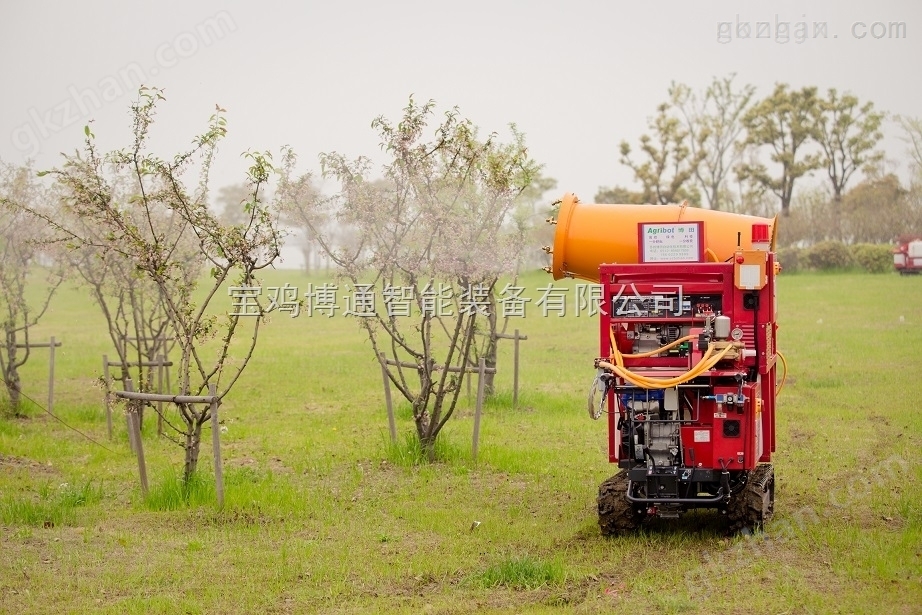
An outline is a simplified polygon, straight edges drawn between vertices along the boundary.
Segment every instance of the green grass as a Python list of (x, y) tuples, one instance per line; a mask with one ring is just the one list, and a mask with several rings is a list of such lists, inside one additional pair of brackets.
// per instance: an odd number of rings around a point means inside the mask
[(493, 588), (501, 586), (517, 590), (528, 590), (550, 585), (561, 585), (565, 579), (564, 566), (560, 560), (550, 561), (539, 560), (526, 554), (522, 556), (507, 558), (498, 563), (491, 566), (480, 575), (475, 580), (485, 588)]
[(181, 473), (168, 473), (150, 488), (144, 503), (147, 508), (154, 511), (168, 511), (209, 504), (216, 499), (216, 490), (213, 477), (207, 477), (202, 473), (195, 473), (189, 481), (183, 482)]
[(55, 486), (47, 482), (40, 485), (35, 493), (24, 496), (13, 494), (3, 495), (0, 499), (0, 521), (4, 525), (27, 525), (45, 527), (53, 527), (66, 524), (73, 524), (75, 519), (75, 508), (98, 503), (102, 498), (102, 491), (100, 487), (94, 487), (90, 480), (81, 485), (72, 485), (65, 483)]
[[(185, 492), (180, 484), (182, 449), (156, 433), (154, 420), (146, 421), (143, 439), (150, 483), (150, 495), (142, 497), (123, 417), (117, 411), (112, 441), (107, 438), (101, 391), (95, 384), (107, 346), (100, 317), (82, 290), (64, 289), (34, 337), (62, 339), (56, 362), (55, 413), (98, 445), (29, 404), (24, 416), (0, 419), (0, 612), (29, 613), (418, 613), (500, 612), (723, 613), (915, 613), (922, 600), (922, 414), (918, 412), (922, 363), (922, 278), (847, 273), (782, 275), (779, 279), (779, 345), (791, 369), (779, 401), (776, 516), (763, 536), (727, 539), (715, 514), (696, 512), (675, 521), (658, 521), (635, 536), (615, 540), (599, 537), (594, 509), (597, 485), (615, 471), (607, 462), (605, 424), (589, 420), (584, 406), (597, 350), (598, 321), (586, 315), (542, 318), (537, 308), (509, 325), (522, 331), (519, 405), (512, 408), (512, 343), (501, 343), (496, 397), (484, 407), (477, 463), (472, 458), (473, 403), (464, 393), (439, 445), (437, 463), (422, 465), (407, 404), (397, 406), (398, 442), (390, 443), (379, 368), (359, 327), (350, 318), (274, 315), (244, 376), (221, 408), (226, 506), (215, 505), (209, 426), (205, 427), (198, 480)], [(24, 392), (41, 405), (46, 398), (47, 355), (36, 351), (23, 373)], [(305, 287), (310, 278), (293, 272), (272, 272), (272, 283)], [(549, 280), (536, 272), (522, 282), (533, 294)]]
[[(384, 440), (385, 458), (390, 462), (399, 466), (408, 467), (416, 466), (431, 462), (423, 449), (415, 431), (406, 431), (393, 443), (388, 435)], [(451, 442), (451, 437), (447, 436), (437, 439), (434, 448), (434, 462), (449, 463), (456, 463), (462, 461), (464, 454), (462, 448)]]

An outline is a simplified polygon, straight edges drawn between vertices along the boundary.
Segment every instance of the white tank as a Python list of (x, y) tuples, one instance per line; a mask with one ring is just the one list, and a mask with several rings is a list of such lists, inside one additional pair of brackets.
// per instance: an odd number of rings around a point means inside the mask
[(714, 327), (715, 338), (722, 340), (726, 339), (730, 336), (731, 324), (730, 318), (725, 315), (719, 315), (715, 318)]
[(908, 256), (912, 258), (922, 258), (922, 240), (916, 240), (909, 243), (907, 249)]

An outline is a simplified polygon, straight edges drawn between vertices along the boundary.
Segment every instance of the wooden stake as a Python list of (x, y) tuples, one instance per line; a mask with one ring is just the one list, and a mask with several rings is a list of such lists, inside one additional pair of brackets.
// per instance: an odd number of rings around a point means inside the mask
[(209, 394), (213, 397), (210, 408), (212, 426), (213, 444), (214, 465), (218, 506), (223, 509), (224, 503), (224, 492), (223, 469), (220, 446), (220, 429), (218, 413), (219, 401), (216, 395), (217, 388), (215, 383), (209, 383)]
[(50, 339), (50, 345), (49, 350), (50, 354), (49, 359), (49, 374), (48, 397), (48, 408), (49, 414), (53, 412), (54, 383), (55, 359), (55, 348), (56, 344), (54, 335)]
[(528, 337), (520, 334), (520, 330), (516, 329), (513, 335), (500, 334), (496, 337), (503, 339), (512, 339), (514, 343), (514, 367), (513, 400), (513, 407), (517, 407), (518, 395), (519, 367), (520, 341), (528, 340)]
[[(158, 394), (163, 394), (163, 375), (165, 359), (165, 355), (158, 355), (157, 360), (159, 364), (157, 367), (157, 376), (158, 380), (157, 389)], [(163, 402), (158, 400), (157, 413), (158, 411), (157, 424), (157, 433), (158, 437), (162, 436), (163, 430)]]
[(479, 362), (478, 377), (478, 384), (477, 399), (475, 411), (472, 451), (473, 461), (476, 463), (479, 443), (480, 422), (481, 417), (485, 383), (484, 378), (486, 371), (485, 358), (481, 357)]
[(514, 372), (513, 395), (513, 408), (517, 408), (519, 377), (519, 354), (520, 334), (519, 329), (515, 329), (514, 334)]
[(397, 437), (396, 426), (391, 395), (390, 380), (387, 370), (387, 360), (384, 352), (379, 353), (379, 361), (381, 366), (382, 372), (386, 405), (391, 441), (395, 445), (397, 441)]
[(107, 356), (104, 353), (103, 358), (104, 384), (105, 388), (104, 397), (104, 403), (106, 416), (108, 436), (110, 441), (111, 441), (113, 437), (111, 403), (110, 382), (109, 364)]
[[(145, 498), (148, 496), (148, 483), (146, 470), (146, 466), (143, 449), (143, 443), (140, 430), (140, 424), (136, 413), (133, 408), (127, 412), (128, 422), (130, 432), (134, 437), (135, 450), (138, 464), (142, 493)], [(126, 382), (126, 390), (133, 393), (133, 384), (130, 378)]]

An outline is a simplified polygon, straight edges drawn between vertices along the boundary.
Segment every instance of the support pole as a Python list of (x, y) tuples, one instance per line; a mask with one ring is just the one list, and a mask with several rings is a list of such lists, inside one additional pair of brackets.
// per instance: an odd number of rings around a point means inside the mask
[[(135, 433), (131, 417), (131, 409), (130, 405), (126, 404), (126, 411), (125, 415), (126, 421), (126, 427), (131, 451), (136, 453), (137, 447), (135, 440)], [(129, 377), (125, 383), (125, 390), (128, 392), (133, 392), (133, 383)]]
[[(136, 413), (132, 404), (129, 404), (129, 409), (127, 413), (129, 428), (134, 437), (136, 453), (139, 471), (142, 493), (145, 498), (148, 496), (148, 483), (143, 448), (143, 444), (140, 429), (140, 424)], [(133, 392), (133, 383), (129, 378), (126, 383), (126, 391)]]
[(54, 383), (55, 359), (55, 348), (56, 344), (54, 335), (50, 338), (49, 357), (49, 373), (48, 396), (48, 409), (49, 413), (53, 413)]
[(219, 401), (216, 394), (217, 388), (215, 383), (209, 383), (209, 393), (213, 398), (211, 402), (210, 410), (212, 426), (214, 464), (216, 487), (216, 493), (219, 508), (223, 509), (224, 503), (224, 492), (223, 469), (220, 446), (220, 429), (218, 413)]
[(384, 352), (379, 353), (379, 361), (381, 366), (383, 379), (386, 407), (388, 418), (390, 434), (392, 444), (396, 444), (397, 440), (396, 426), (391, 395), (390, 381), (387, 369), (387, 360)]
[(514, 334), (514, 367), (513, 400), (513, 408), (517, 407), (518, 400), (519, 380), (519, 372), (520, 340), (525, 338), (520, 337), (520, 333), (519, 329), (515, 329)]
[[(157, 370), (157, 377), (158, 381), (157, 386), (157, 390), (158, 394), (163, 394), (163, 372), (165, 368), (165, 355), (158, 355), (157, 358), (158, 363)], [(158, 437), (162, 436), (163, 430), (163, 402), (158, 400), (157, 405), (158, 418), (157, 416), (157, 433)]]
[(479, 442), (480, 424), (484, 394), (484, 387), (485, 385), (484, 378), (486, 371), (485, 358), (481, 357), (479, 362), (478, 373), (478, 380), (477, 401), (475, 410), (474, 427), (472, 449), (472, 458), (476, 464)]
[(111, 402), (110, 381), (109, 364), (107, 355), (103, 354), (103, 359), (104, 385), (105, 389), (104, 396), (104, 405), (105, 409), (108, 435), (110, 442), (113, 437)]
[(497, 337), (504, 339), (512, 339), (514, 344), (514, 361), (513, 384), (513, 400), (512, 402), (513, 408), (517, 407), (518, 399), (519, 371), (520, 341), (524, 341), (528, 339), (526, 335), (521, 335), (519, 329), (515, 329), (514, 335), (499, 334)]

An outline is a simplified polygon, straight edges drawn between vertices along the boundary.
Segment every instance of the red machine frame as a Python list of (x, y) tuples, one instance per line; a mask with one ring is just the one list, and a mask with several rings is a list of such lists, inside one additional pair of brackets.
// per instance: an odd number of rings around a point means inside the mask
[[(760, 462), (768, 462), (776, 449), (775, 432), (776, 297), (773, 254), (762, 252), (766, 274), (762, 288), (740, 288), (740, 268), (754, 252), (741, 252), (729, 263), (602, 264), (599, 270), (603, 299), (600, 327), (600, 357), (612, 357), (612, 338), (621, 349), (625, 327), (647, 323), (668, 324), (689, 328), (694, 333), (701, 332), (714, 313), (696, 311), (698, 306), (690, 304), (695, 298), (709, 297), (718, 303), (722, 314), (730, 318), (731, 327), (742, 332), (740, 340), (747, 351), (731, 362), (727, 361), (701, 373), (694, 381), (707, 383), (713, 390), (713, 399), (697, 401), (699, 413), (696, 421), (689, 420), (682, 427), (683, 455), (687, 465), (715, 468), (717, 459), (729, 470), (751, 470)], [(680, 376), (688, 371), (702, 355), (693, 346), (685, 357), (624, 358), (624, 367), (649, 376), (666, 378)], [(734, 393), (743, 389), (746, 403), (732, 409), (733, 413), (745, 421), (743, 432), (748, 436), (745, 443), (722, 437), (721, 396)], [(609, 460), (614, 463), (623, 459), (619, 421), (625, 418), (625, 409), (619, 407), (614, 389), (608, 395), (608, 430)], [(634, 298), (650, 300), (679, 309), (661, 309), (658, 314), (635, 315), (627, 308)], [(759, 437), (763, 443), (761, 454), (756, 455)], [(630, 467), (632, 460), (626, 460), (622, 467)], [(687, 300), (689, 311), (681, 309)]]

